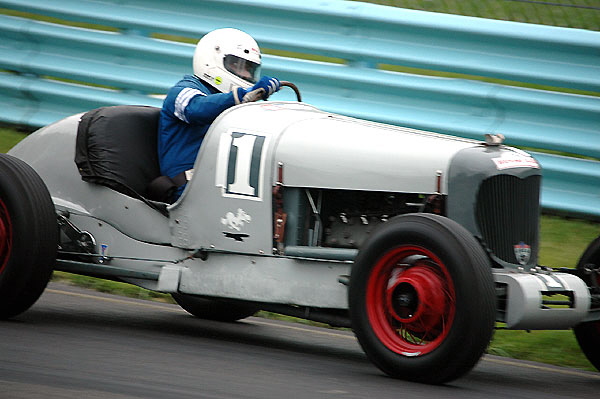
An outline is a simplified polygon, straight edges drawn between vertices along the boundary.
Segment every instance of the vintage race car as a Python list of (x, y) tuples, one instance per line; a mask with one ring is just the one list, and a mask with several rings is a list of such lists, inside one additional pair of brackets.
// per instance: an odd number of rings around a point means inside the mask
[(136, 106), (107, 107), (72, 116), (36, 131), (0, 159), (0, 318), (13, 317), (29, 308), (44, 290), (53, 269), (121, 281), (170, 294), (187, 311), (201, 318), (235, 322), (261, 309), (352, 328), (369, 359), (384, 372), (396, 378), (439, 384), (461, 377), (476, 364), (488, 346), (497, 322), (507, 329), (574, 329), (582, 349), (596, 367), (600, 367), (600, 292), (599, 287), (600, 243), (597, 239), (584, 254), (577, 269), (553, 269), (538, 265), (541, 166), (525, 152), (503, 145), (501, 135), (490, 135), (482, 142), (366, 121), (329, 113), (300, 102), (262, 102), (236, 106), (222, 113), (209, 129), (183, 194), (174, 204), (158, 201), (148, 186), (159, 176), (156, 151), (158, 108)]

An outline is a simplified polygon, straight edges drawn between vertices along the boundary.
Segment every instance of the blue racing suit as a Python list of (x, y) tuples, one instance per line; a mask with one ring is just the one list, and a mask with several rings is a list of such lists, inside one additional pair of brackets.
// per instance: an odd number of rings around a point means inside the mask
[[(235, 105), (233, 93), (221, 93), (195, 76), (187, 75), (170, 89), (165, 99), (160, 113), (158, 137), (158, 155), (161, 174), (171, 178), (194, 167), (195, 160), (204, 137), (210, 125), (221, 112)], [(184, 185), (177, 189), (176, 197), (180, 196), (183, 191)]]

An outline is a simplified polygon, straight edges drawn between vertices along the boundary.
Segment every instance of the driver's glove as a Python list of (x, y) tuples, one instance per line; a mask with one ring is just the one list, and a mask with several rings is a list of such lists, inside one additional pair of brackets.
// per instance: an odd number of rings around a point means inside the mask
[(265, 100), (272, 94), (280, 90), (281, 84), (278, 79), (266, 76), (263, 76), (256, 84), (248, 89), (240, 89), (234, 90), (234, 97), (237, 104), (257, 101), (261, 99)]

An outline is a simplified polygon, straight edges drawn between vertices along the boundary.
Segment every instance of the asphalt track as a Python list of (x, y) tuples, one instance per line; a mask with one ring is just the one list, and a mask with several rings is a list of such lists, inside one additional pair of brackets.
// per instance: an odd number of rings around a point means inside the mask
[(600, 393), (600, 374), (492, 356), (485, 356), (469, 375), (444, 386), (430, 386), (387, 378), (367, 360), (351, 333), (251, 317), (239, 323), (221, 323), (199, 320), (187, 314), (177, 306), (107, 295), (59, 284), (51, 284), (33, 308), (13, 320), (0, 322), (0, 399), (73, 398), (159, 399), (182, 398), (312, 398), (429, 398), (434, 399), (505, 398), (598, 398)]

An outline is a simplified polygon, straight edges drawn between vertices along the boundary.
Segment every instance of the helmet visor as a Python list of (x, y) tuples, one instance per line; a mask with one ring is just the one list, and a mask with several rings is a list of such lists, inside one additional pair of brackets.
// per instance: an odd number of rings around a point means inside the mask
[(260, 76), (260, 64), (255, 63), (250, 61), (231, 54), (224, 57), (224, 66), (226, 70), (243, 79), (251, 83), (256, 83)]

